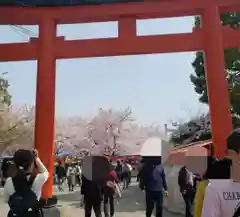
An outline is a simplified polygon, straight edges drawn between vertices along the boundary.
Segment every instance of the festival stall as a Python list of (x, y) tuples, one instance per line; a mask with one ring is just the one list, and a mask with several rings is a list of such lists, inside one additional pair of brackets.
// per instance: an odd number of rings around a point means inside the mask
[(69, 162), (68, 163), (70, 162), (70, 158), (71, 154), (68, 152), (63, 152), (61, 153), (60, 153), (56, 155), (55, 156), (55, 160), (54, 164), (56, 165), (60, 162), (63, 163)]

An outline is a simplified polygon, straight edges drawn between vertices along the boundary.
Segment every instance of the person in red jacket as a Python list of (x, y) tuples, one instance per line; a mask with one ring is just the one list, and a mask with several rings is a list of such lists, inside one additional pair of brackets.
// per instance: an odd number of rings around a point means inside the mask
[[(107, 174), (105, 186), (104, 193), (104, 211), (105, 217), (113, 217), (114, 215), (115, 210), (114, 209), (114, 199), (115, 189), (109, 185), (107, 184), (109, 183), (113, 183), (118, 184), (118, 178), (117, 174), (113, 168), (112, 168), (108, 174)], [(109, 213), (109, 205), (110, 207), (110, 216)]]

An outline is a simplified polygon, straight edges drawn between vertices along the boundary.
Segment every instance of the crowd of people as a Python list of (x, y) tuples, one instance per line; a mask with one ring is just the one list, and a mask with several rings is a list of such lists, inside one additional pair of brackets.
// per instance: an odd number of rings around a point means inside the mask
[[(59, 161), (56, 166), (55, 169), (55, 175), (54, 173), (55, 178), (55, 182), (57, 183), (59, 191), (64, 191), (64, 187), (63, 186), (66, 181), (68, 186), (69, 191), (74, 191), (75, 187), (77, 186), (81, 186), (82, 180), (82, 163), (77, 163), (67, 164), (63, 163), (65, 162)], [(132, 177), (131, 173), (133, 169), (130, 163), (126, 160), (125, 161), (117, 160), (116, 165), (115, 167), (113, 163), (110, 159), (109, 163), (115, 168), (114, 170), (116, 171), (118, 180), (123, 184), (123, 188), (128, 188), (128, 187), (131, 182), (131, 177)]]
[(131, 178), (132, 166), (127, 160), (125, 161), (117, 160), (116, 165), (111, 161), (109, 161), (109, 165), (112, 165), (104, 180), (99, 180), (97, 184), (96, 181), (90, 180), (84, 175), (83, 166), (83, 162), (74, 164), (64, 164), (63, 162), (59, 161), (56, 167), (55, 172), (56, 180), (58, 187), (59, 191), (64, 191), (64, 183), (67, 182), (69, 191), (73, 191), (77, 185), (80, 186), (81, 192), (83, 196), (81, 200), (81, 206), (85, 205), (86, 216), (90, 216), (91, 208), (93, 208), (96, 216), (101, 216), (101, 207), (100, 205), (103, 200), (103, 209), (106, 217), (114, 217), (114, 200), (115, 196), (120, 197), (122, 190), (127, 188), (131, 182)]
[[(185, 166), (180, 169), (178, 179), (179, 188), (186, 205), (186, 217), (240, 217), (240, 175), (239, 171), (240, 161), (240, 129), (236, 129), (227, 137), (227, 156), (224, 160), (219, 160), (213, 157), (208, 157), (207, 163), (207, 167), (203, 174), (196, 174)], [(122, 189), (127, 188), (131, 182), (131, 173), (132, 167), (126, 162), (118, 161), (116, 167), (104, 157), (100, 157), (102, 161), (95, 162), (96, 168), (91, 171), (92, 175), (86, 169), (90, 165), (70, 165), (66, 168), (63, 164), (59, 164), (56, 169), (59, 190), (64, 190), (63, 185), (64, 181), (67, 180), (69, 191), (73, 191), (77, 182), (80, 187), (85, 213), (85, 217), (91, 217), (92, 208), (96, 217), (102, 217), (102, 204), (105, 217), (114, 217), (115, 213), (114, 206), (114, 200), (121, 197)], [(7, 217), (42, 217), (41, 207), (38, 202), (40, 198), (43, 185), (48, 179), (49, 175), (46, 168), (39, 158), (37, 150), (31, 151), (21, 149), (15, 152), (13, 159), (16, 168), (15, 175), (6, 179), (4, 187), (4, 197), (10, 209)], [(165, 196), (168, 196), (168, 188), (163, 164), (162, 165), (160, 156), (150, 157), (145, 156), (142, 160), (138, 176), (139, 188), (145, 192), (146, 206), (146, 217), (151, 217), (155, 206), (156, 212), (156, 217), (163, 217), (163, 201)], [(103, 168), (99, 169), (101, 165), (105, 165)]]
[(59, 161), (55, 169), (55, 182), (57, 182), (58, 187), (59, 191), (64, 191), (64, 187), (65, 180), (67, 180), (68, 188), (69, 192), (74, 191), (76, 185), (81, 186), (81, 182), (82, 178), (81, 179), (82, 173), (81, 167), (80, 163), (72, 164), (65, 165), (62, 161)]

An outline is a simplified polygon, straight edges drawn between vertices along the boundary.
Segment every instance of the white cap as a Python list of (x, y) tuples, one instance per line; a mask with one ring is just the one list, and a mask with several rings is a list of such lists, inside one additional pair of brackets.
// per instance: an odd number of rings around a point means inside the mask
[(162, 158), (162, 163), (164, 163), (168, 158), (170, 154), (171, 150), (171, 145), (166, 141), (162, 139), (157, 137), (153, 137), (146, 140), (142, 145), (140, 153), (141, 156), (150, 156), (148, 157), (161, 156)]

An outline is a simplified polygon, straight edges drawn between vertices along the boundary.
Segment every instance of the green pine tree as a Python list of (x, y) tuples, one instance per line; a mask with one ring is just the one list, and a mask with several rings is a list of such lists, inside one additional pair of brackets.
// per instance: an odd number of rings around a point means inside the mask
[(12, 98), (9, 92), (9, 85), (10, 87), (8, 80), (4, 78), (1, 75), (0, 78), (0, 104), (3, 105), (10, 106), (11, 104), (11, 100)]

